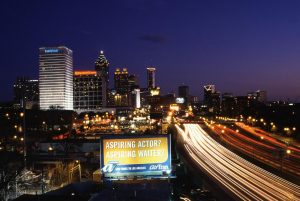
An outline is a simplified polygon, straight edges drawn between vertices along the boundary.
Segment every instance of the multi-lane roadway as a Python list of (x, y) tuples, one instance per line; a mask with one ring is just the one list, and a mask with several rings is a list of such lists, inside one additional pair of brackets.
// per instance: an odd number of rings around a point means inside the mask
[[(209, 122), (206, 122), (207, 125), (215, 135), (217, 135), (220, 139), (227, 144), (233, 149), (258, 160), (263, 163), (274, 168), (279, 169), (283, 172), (288, 173), (296, 178), (300, 178), (300, 152), (299, 148), (290, 146), (286, 146), (283, 142), (278, 141), (265, 133), (260, 132), (258, 133), (252, 128), (244, 126), (242, 128), (240, 124), (237, 125), (242, 129), (237, 129), (235, 130), (230, 127), (220, 124), (209, 124)], [(242, 134), (241, 130), (247, 130), (248, 135)]]
[(230, 195), (237, 200), (300, 200), (300, 187), (269, 172), (255, 165), (240, 157), (221, 145), (213, 139), (197, 124), (183, 124), (184, 128), (176, 127), (181, 138), (185, 152), (189, 155), (190, 158), (199, 169), (207, 175)]

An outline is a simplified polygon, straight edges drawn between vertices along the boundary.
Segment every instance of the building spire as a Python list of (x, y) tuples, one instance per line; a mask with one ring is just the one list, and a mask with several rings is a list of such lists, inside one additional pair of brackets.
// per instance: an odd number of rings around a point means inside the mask
[(101, 50), (99, 56), (96, 61), (95, 64), (95, 69), (98, 71), (102, 71), (104, 67), (105, 68), (108, 68), (109, 64), (107, 59), (106, 58), (104, 54), (104, 52), (105, 51)]

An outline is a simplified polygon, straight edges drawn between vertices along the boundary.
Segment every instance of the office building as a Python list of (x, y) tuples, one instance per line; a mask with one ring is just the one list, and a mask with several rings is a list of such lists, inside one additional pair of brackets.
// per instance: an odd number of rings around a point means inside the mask
[(115, 91), (117, 96), (114, 97), (114, 101), (116, 106), (134, 106), (134, 101), (135, 103), (134, 97), (135, 95), (134, 90), (139, 88), (138, 81), (137, 77), (134, 75), (130, 75), (127, 70), (127, 68), (123, 68), (122, 71), (120, 68), (116, 68), (115, 72), (114, 73), (114, 79)]
[(123, 68), (121, 72), (120, 68), (116, 68), (115, 72), (114, 73), (114, 83), (116, 92), (120, 94), (127, 94), (130, 92), (134, 91), (134, 89), (139, 88), (138, 81), (137, 77), (134, 75), (130, 75), (127, 70), (127, 68)]
[(267, 92), (262, 90), (258, 90), (254, 92), (250, 92), (248, 93), (248, 97), (250, 100), (257, 101), (262, 103), (266, 103), (267, 101)]
[(236, 115), (240, 115), (246, 112), (252, 105), (252, 101), (246, 96), (236, 96), (235, 99), (236, 104), (235, 111)]
[(134, 89), (133, 94), (134, 92), (134, 101), (135, 99), (134, 103), (134, 107), (136, 108), (140, 108), (141, 106), (140, 90), (141, 89)]
[(73, 63), (72, 50), (63, 46), (58, 47), (45, 47), (39, 48), (39, 81), (40, 103), (40, 109), (44, 110), (51, 109), (56, 109), (73, 110)]
[(204, 88), (204, 103), (210, 102), (209, 101), (210, 99), (212, 94), (215, 93), (215, 85), (205, 85)]
[(104, 77), (98, 74), (97, 71), (75, 71), (74, 74), (74, 109), (79, 111), (80, 110), (88, 111), (89, 110), (98, 110), (102, 109), (105, 104), (106, 106), (106, 91), (105, 84), (102, 84), (106, 82)]
[(95, 63), (95, 70), (104, 77), (106, 82), (107, 82), (107, 86), (109, 82), (109, 63), (105, 56), (103, 51), (100, 51), (99, 57), (97, 59)]
[(33, 105), (38, 105), (39, 97), (39, 84), (38, 80), (28, 79), (30, 78), (24, 77), (18, 77), (15, 83), (14, 84), (14, 101), (27, 109), (31, 109)]
[(236, 102), (235, 98), (232, 93), (224, 93), (222, 94), (221, 109), (221, 114), (228, 117), (233, 117), (237, 114), (235, 112), (236, 110)]
[(220, 110), (221, 96), (220, 92), (216, 91), (215, 86), (216, 85), (205, 85), (204, 88), (204, 103), (207, 107), (209, 113), (218, 114), (219, 114)]
[(156, 87), (155, 83), (156, 85), (155, 80), (155, 73), (156, 69), (152, 67), (151, 68), (147, 68), (147, 86), (148, 90), (151, 89), (155, 88)]
[(128, 82), (129, 88), (131, 92), (135, 90), (133, 89), (138, 89), (139, 87), (139, 81), (137, 76), (133, 74), (132, 74), (128, 76)]
[(197, 96), (190, 96), (190, 100), (191, 104), (195, 104), (199, 103), (199, 97)]
[(114, 83), (116, 92), (122, 95), (129, 93), (130, 89), (129, 84), (129, 75), (127, 69), (128, 68), (123, 68), (121, 72), (120, 68), (116, 68), (116, 69), (114, 73)]
[(189, 102), (189, 86), (183, 85), (181, 86), (179, 86), (178, 89), (178, 96), (179, 98), (183, 98), (184, 99), (184, 103), (186, 106)]
[(106, 107), (108, 101), (107, 101), (109, 93), (109, 63), (105, 56), (103, 51), (100, 51), (100, 53), (95, 63), (95, 69), (97, 72), (97, 74), (101, 76), (104, 80), (104, 82), (102, 82), (102, 88), (105, 93), (103, 93), (103, 97), (102, 97), (104, 101), (103, 102), (103, 107)]

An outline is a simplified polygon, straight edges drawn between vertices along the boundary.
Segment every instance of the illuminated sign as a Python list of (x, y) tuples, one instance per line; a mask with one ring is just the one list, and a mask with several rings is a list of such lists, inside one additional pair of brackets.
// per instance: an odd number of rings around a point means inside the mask
[(186, 101), (185, 100), (183, 97), (179, 97), (175, 99), (175, 102), (178, 104), (182, 104)]
[(123, 135), (121, 136), (117, 136), (103, 137), (101, 140), (101, 148), (100, 159), (101, 169), (105, 179), (112, 179), (116, 178), (120, 179), (125, 178), (136, 176), (142, 177), (155, 176), (157, 177), (169, 175), (171, 172), (171, 149), (170, 136), (168, 135), (135, 136), (131, 135)]
[(77, 76), (84, 75), (82, 76), (89, 75), (95, 75), (98, 73), (95, 71), (76, 71), (75, 70), (74, 75)]
[(171, 104), (170, 106), (170, 110), (179, 111), (179, 106), (176, 104)]
[(160, 87), (156, 87), (156, 88), (150, 90), (151, 97), (152, 96), (156, 96), (160, 94)]
[(57, 49), (47, 49), (46, 48), (45, 53), (58, 53), (60, 51)]

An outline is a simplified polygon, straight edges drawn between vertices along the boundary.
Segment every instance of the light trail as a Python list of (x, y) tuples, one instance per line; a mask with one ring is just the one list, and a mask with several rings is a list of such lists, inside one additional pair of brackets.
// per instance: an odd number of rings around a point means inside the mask
[(235, 154), (218, 143), (214, 140), (197, 124), (184, 124), (184, 131), (178, 125), (177, 128), (178, 132), (181, 137), (186, 152), (199, 168), (223, 188), (227, 192), (235, 198), (239, 200), (300, 200), (300, 187), (269, 172), (251, 163)]
[(271, 138), (271, 134), (264, 131), (260, 129), (248, 126), (245, 124), (241, 122), (236, 122), (235, 125), (245, 130), (249, 133), (256, 137), (260, 137), (263, 136), (265, 141), (266, 140), (272, 143), (272, 144), (284, 149), (288, 148), (292, 150), (296, 157), (300, 158), (300, 149), (296, 147), (291, 146), (287, 146), (284, 142), (281, 142), (272, 137)]
[[(228, 144), (234, 149), (258, 160), (274, 168), (279, 168), (282, 172), (283, 170), (295, 176), (300, 176), (300, 171), (299, 173), (300, 165), (299, 167), (300, 162), (299, 158), (294, 151), (291, 154), (281, 155), (279, 151), (282, 151), (278, 146), (269, 141), (267, 137), (260, 134), (259, 140), (255, 140), (251, 138), (233, 130), (229, 128), (223, 126), (219, 124), (220, 125), (213, 126), (208, 123), (205, 124), (216, 134), (220, 137), (220, 139)], [(220, 132), (224, 129), (225, 132)], [(260, 137), (263, 136), (263, 138)]]

